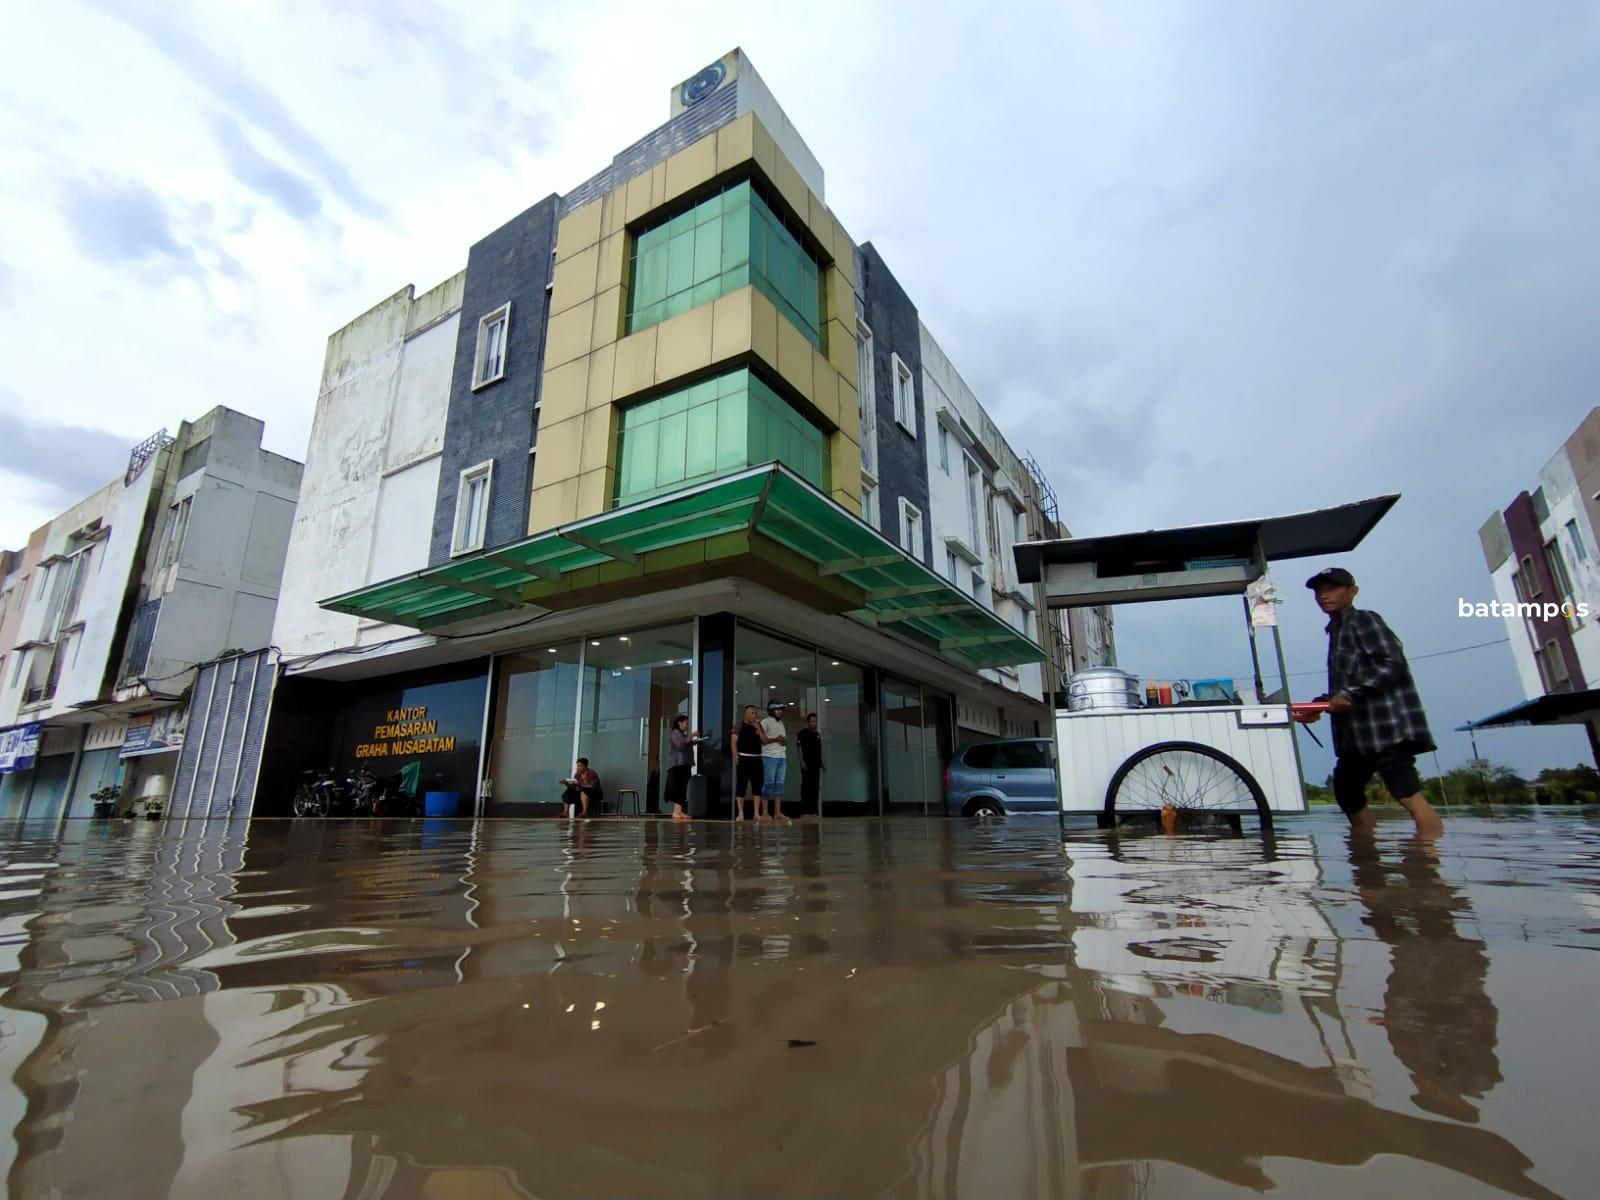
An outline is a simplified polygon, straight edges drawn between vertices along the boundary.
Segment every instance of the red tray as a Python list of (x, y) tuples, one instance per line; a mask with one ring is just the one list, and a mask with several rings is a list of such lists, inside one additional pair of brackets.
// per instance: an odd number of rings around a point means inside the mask
[(1326, 701), (1302, 701), (1291, 703), (1291, 709), (1296, 712), (1330, 712), (1330, 704)]

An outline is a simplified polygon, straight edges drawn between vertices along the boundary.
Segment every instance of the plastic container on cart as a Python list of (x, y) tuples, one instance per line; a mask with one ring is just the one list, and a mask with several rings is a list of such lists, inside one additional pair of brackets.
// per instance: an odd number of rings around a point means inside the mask
[(1210, 678), (1193, 680), (1191, 687), (1191, 699), (1198, 701), (1212, 701), (1237, 702), (1240, 698), (1235, 688), (1235, 681), (1231, 678)]

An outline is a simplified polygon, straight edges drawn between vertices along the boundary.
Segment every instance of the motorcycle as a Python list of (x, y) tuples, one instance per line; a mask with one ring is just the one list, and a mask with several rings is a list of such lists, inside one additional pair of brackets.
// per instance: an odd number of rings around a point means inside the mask
[(334, 769), (305, 771), (294, 795), (292, 809), (295, 817), (324, 817), (411, 816), (420, 815), (419, 798), (405, 796), (396, 788), (397, 777), (381, 779), (364, 766), (342, 779)]

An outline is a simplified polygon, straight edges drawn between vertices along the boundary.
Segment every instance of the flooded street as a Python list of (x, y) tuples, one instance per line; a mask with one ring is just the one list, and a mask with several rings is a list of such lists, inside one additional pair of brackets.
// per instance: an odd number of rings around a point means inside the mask
[(1384, 821), (1375, 854), (1353, 853), (1338, 813), (1286, 819), (1276, 840), (1115, 835), (1076, 827), (1063, 844), (1055, 821), (840, 820), (784, 827), (639, 821), (193, 824), (186, 829), (133, 822), (3, 830), (3, 1121), (10, 1194), (31, 1197), (902, 1197), (1223, 1196), (1280, 1187), (1295, 1196), (1583, 1196), (1595, 1194), (1593, 1007), (1600, 982), (1600, 812), (1453, 817), (1435, 856), (1407, 838), (1409, 822)]

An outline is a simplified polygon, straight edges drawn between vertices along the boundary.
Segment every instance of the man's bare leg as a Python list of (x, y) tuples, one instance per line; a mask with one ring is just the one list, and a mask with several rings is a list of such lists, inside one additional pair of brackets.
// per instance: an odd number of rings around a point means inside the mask
[(1353, 813), (1347, 814), (1353, 832), (1365, 836), (1370, 836), (1375, 832), (1376, 824), (1376, 817), (1370, 805), (1364, 807)]
[(1440, 836), (1444, 830), (1442, 819), (1423, 794), (1419, 793), (1408, 797), (1398, 798), (1398, 802), (1408, 811), (1415, 823), (1417, 836), (1424, 839), (1431, 839)]

